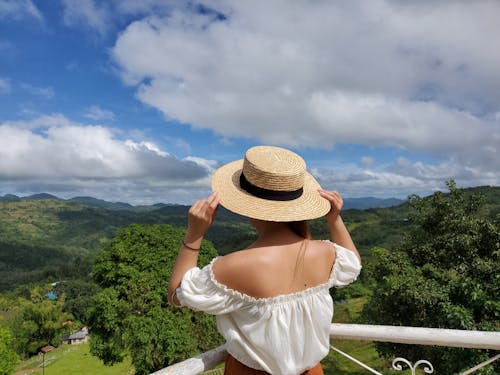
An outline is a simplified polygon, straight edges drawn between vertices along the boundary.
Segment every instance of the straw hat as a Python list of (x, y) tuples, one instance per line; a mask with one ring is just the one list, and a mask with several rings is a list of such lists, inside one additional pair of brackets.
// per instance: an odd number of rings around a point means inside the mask
[(306, 164), (300, 156), (290, 150), (271, 146), (258, 146), (250, 148), (247, 152), (244, 159), (238, 160), (225, 165), (216, 170), (212, 178), (212, 190), (220, 193), (222, 206), (238, 214), (260, 220), (285, 222), (307, 220), (323, 216), (330, 211), (330, 203), (319, 195), (318, 191), (321, 187), (311, 174), (306, 171)]

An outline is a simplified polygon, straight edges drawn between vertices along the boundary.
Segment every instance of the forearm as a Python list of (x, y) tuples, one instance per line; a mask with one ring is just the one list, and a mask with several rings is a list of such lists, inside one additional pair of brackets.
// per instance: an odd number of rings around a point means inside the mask
[(180, 286), (182, 279), (187, 271), (197, 265), (199, 250), (205, 234), (215, 218), (216, 210), (220, 200), (217, 192), (214, 192), (206, 199), (195, 202), (189, 211), (188, 218), (188, 228), (183, 243), (176, 260), (172, 273), (168, 289), (168, 301), (178, 306), (178, 301), (175, 294), (176, 289)]
[(334, 218), (328, 218), (328, 224), (330, 232), (331, 241), (345, 248), (354, 252), (357, 257), (361, 260), (361, 258), (353, 241), (350, 234), (347, 229), (340, 215), (338, 215)]
[(177, 258), (173, 268), (168, 290), (168, 299), (170, 303), (174, 302), (177, 306), (177, 301), (173, 301), (176, 289), (180, 286), (184, 274), (190, 269), (197, 266), (198, 257), (204, 235), (197, 233), (192, 233), (189, 228), (184, 238), (183, 243), (179, 250)]
[(175, 294), (176, 289), (180, 286), (183, 277), (186, 272), (190, 269), (197, 266), (199, 251), (192, 250), (188, 248), (183, 245), (180, 249), (173, 269), (169, 283), (168, 290), (168, 300), (171, 304), (178, 305), (179, 303)]

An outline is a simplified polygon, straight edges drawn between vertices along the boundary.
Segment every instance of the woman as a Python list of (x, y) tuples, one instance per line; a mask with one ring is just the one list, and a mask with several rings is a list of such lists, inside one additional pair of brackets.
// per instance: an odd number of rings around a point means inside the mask
[[(268, 146), (257, 146), (248, 150), (244, 159), (227, 164), (216, 171), (212, 179), (213, 193), (206, 199), (198, 201), (190, 208), (186, 235), (174, 267), (169, 285), (169, 301), (176, 306), (184, 306), (216, 315), (218, 329), (227, 341), (228, 356), (224, 374), (277, 374), (282, 375), (323, 374), (320, 362), (329, 352), (329, 335), (334, 306), (328, 289), (346, 285), (355, 280), (361, 269), (360, 256), (341, 218), (342, 198), (337, 192), (322, 190), (313, 177), (307, 172), (305, 163), (301, 157), (286, 149)], [(214, 221), (219, 204), (236, 213), (248, 217), (258, 233), (258, 239), (247, 248), (215, 259), (201, 270), (197, 267), (198, 253), (203, 237)], [(311, 240), (306, 220), (326, 216), (332, 241), (317, 241)]]

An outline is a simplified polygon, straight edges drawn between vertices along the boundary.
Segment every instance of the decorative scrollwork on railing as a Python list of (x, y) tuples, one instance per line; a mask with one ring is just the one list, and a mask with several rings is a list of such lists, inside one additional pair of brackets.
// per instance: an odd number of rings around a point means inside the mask
[(403, 358), (397, 358), (393, 360), (392, 365), (393, 369), (399, 371), (403, 370), (403, 366), (400, 364), (402, 363), (406, 364), (411, 370), (411, 375), (416, 375), (416, 369), (421, 365), (423, 365), (423, 371), (427, 374), (431, 374), (434, 370), (432, 365), (429, 361), (425, 360), (421, 360), (417, 361), (414, 365), (409, 361)]

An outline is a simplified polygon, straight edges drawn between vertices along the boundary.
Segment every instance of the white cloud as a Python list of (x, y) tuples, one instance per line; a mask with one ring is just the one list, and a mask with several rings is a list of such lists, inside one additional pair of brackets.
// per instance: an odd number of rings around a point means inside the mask
[(121, 140), (109, 128), (75, 123), (60, 115), (51, 115), (37, 118), (31, 121), (21, 122), (0, 123), (0, 181), (43, 181), (47, 184), (63, 180), (67, 186), (69, 181), (76, 181), (75, 186), (87, 184), (91, 181), (101, 181), (96, 185), (128, 185), (133, 182), (143, 187), (149, 185), (176, 188), (184, 186), (208, 186), (206, 179), (210, 172), (209, 168), (210, 162), (199, 159), (181, 160), (161, 149), (154, 143), (145, 141)]
[(63, 0), (63, 19), (66, 26), (80, 28), (95, 31), (102, 36), (108, 34), (110, 30), (117, 30), (129, 17), (136, 18), (153, 14), (158, 15), (167, 15), (174, 8), (195, 9), (196, 6), (189, 2), (181, 2), (177, 0), (109, 0), (105, 1), (89, 0)]
[[(453, 170), (457, 177), (500, 182), (498, 167), (500, 136), (498, 115), (500, 107), (500, 55), (496, 35), (500, 35), (500, 1), (463, 2), (400, 2), (388, 0), (337, 2), (310, 2), (264, 1), (238, 2), (215, 0), (203, 2), (207, 7), (223, 13), (225, 18), (214, 12), (201, 12), (181, 6), (171, 11), (167, 17), (149, 16), (132, 23), (119, 36), (111, 52), (124, 82), (137, 87), (137, 97), (145, 103), (163, 112), (166, 116), (197, 128), (210, 128), (223, 138), (246, 137), (263, 142), (297, 147), (328, 148), (341, 143), (376, 147), (381, 146), (434, 155), (441, 164), (435, 167), (441, 172)], [(431, 173), (432, 165), (412, 165), (413, 171), (428, 168), (424, 174), (407, 175), (390, 170), (352, 173), (348, 176), (376, 181), (378, 185), (418, 186), (417, 179), (423, 184), (433, 184), (425, 176)]]
[[(383, 143), (410, 149), (435, 151), (443, 140), (443, 150), (472, 147), (470, 141), (457, 140), (457, 135), (464, 130), (473, 137), (472, 144), (477, 147), (487, 133), (499, 128), (474, 113), (500, 107), (500, 79), (497, 68), (500, 64), (500, 54), (493, 36), (500, 34), (500, 2), (468, 2), (432, 4), (414, 6), (378, 0), (367, 2), (296, 2), (292, 8), (287, 2), (209, 2), (215, 7), (227, 10), (227, 21), (214, 21), (214, 14), (189, 13), (184, 8), (174, 12), (167, 18), (150, 17), (133, 23), (120, 35), (112, 52), (125, 82), (138, 86), (138, 98), (173, 118), (200, 128), (209, 128), (227, 137), (253, 137), (268, 142), (300, 146), (330, 146), (338, 142)], [(436, 129), (443, 136), (439, 141), (433, 138)]]
[(200, 165), (204, 166), (207, 170), (211, 171), (215, 171), (215, 169), (219, 166), (219, 162), (215, 160), (210, 160), (198, 157), (190, 156), (184, 159), (184, 160), (189, 161), (191, 161), (199, 165)]
[(9, 79), (4, 78), (0, 78), (0, 94), (5, 94), (10, 92), (11, 87)]
[[(337, 144), (348, 144), (405, 149), (411, 153), (433, 154), (436, 164), (399, 159), (388, 165), (378, 165), (378, 158), (356, 156), (361, 164), (317, 171), (324, 182), (333, 187), (340, 185), (353, 196), (368, 195), (372, 192), (398, 195), (443, 187), (443, 180), (451, 176), (464, 186), (500, 183), (498, 166), (500, 138), (500, 53), (496, 36), (500, 34), (500, 2), (492, 0), (475, 1), (407, 2), (384, 0), (338, 2), (316, 1), (263, 1), (239, 2), (223, 0), (208, 0), (199, 2), (111, 0), (107, 2), (64, 0), (64, 23), (70, 27), (82, 27), (106, 36), (130, 19), (136, 20), (118, 33), (111, 55), (124, 82), (136, 87), (138, 100), (191, 127), (210, 129), (220, 135), (220, 141), (230, 143), (239, 137), (301, 148), (330, 148)], [(75, 123), (62, 116), (43, 116), (28, 122), (0, 123), (0, 175), (21, 178), (27, 187), (29, 178), (46, 182), (49, 175), (61, 191), (75, 185), (88, 192), (97, 187), (107, 194), (117, 190), (125, 198), (161, 194), (183, 198), (207, 188), (207, 174), (217, 163), (192, 156), (181, 160), (157, 145), (138, 137), (133, 140), (121, 139), (109, 128)], [(8, 14), (29, 15), (31, 1), (0, 1), (0, 18)], [(84, 115), (95, 122), (116, 121), (114, 113), (98, 106), (86, 108)], [(171, 147), (189, 153), (190, 145), (183, 140), (171, 139)], [(18, 166), (18, 174), (2, 164), (9, 156), (2, 149), (8, 148), (12, 165)], [(68, 64), (67, 69), (78, 68), (78, 61)]]
[(106, 34), (109, 28), (112, 24), (112, 13), (108, 7), (108, 4), (103, 2), (95, 2), (92, 0), (63, 0), (64, 10), (63, 19), (66, 26), (74, 27), (75, 26), (81, 26), (88, 29), (95, 30), (102, 35)]
[(41, 13), (31, 0), (0, 0), (0, 18), (12, 18), (16, 20), (19, 20), (27, 17), (34, 18), (38, 20), (43, 20), (43, 17)]
[(111, 121), (115, 120), (116, 117), (113, 111), (103, 109), (96, 105), (92, 105), (94, 106), (91, 106), (85, 110), (84, 117), (97, 121)]
[(371, 165), (375, 163), (375, 159), (372, 157), (366, 156), (361, 158), (361, 162), (362, 164), (367, 166)]
[(42, 97), (46, 99), (50, 99), (54, 97), (55, 93), (54, 94), (54, 89), (51, 87), (40, 87), (36, 86), (26, 83), (21, 83), (21, 88), (28, 92), (32, 95)]
[(324, 135), (326, 139), (334, 139), (338, 142), (347, 143), (357, 143), (376, 146), (385, 145), (394, 146), (417, 151), (427, 151), (440, 155), (456, 155), (462, 158), (469, 158), (477, 154), (478, 150), (484, 151), (489, 147), (494, 154), (499, 153), (498, 146), (500, 134), (498, 124), (475, 116), (468, 112), (445, 107), (435, 102), (410, 101), (387, 97), (382, 95), (371, 95), (341, 92), (315, 93), (309, 103), (310, 111), (317, 127), (318, 133)]
[(76, 72), (80, 71), (80, 63), (76, 60), (72, 60), (67, 64), (65, 68), (69, 71), (72, 72)]
[(192, 148), (190, 144), (184, 140), (180, 138), (170, 137), (166, 136), (168, 137), (163, 137), (167, 144), (168, 144), (172, 147), (174, 147), (186, 154), (191, 154), (192, 152)]
[(452, 179), (456, 181), (459, 187), (465, 187), (489, 185), (496, 186), (500, 183), (500, 179), (497, 173), (474, 168), (465, 167), (456, 161), (451, 160), (435, 164), (425, 163), (418, 161), (411, 161), (405, 158), (399, 158), (389, 165), (378, 165), (374, 164), (358, 166), (352, 165), (336, 166), (332, 168), (316, 168), (312, 171), (324, 188), (337, 190), (347, 197), (364, 197), (368, 196), (385, 197), (395, 197), (404, 198), (411, 194), (427, 195), (437, 190), (446, 190), (445, 181)]

